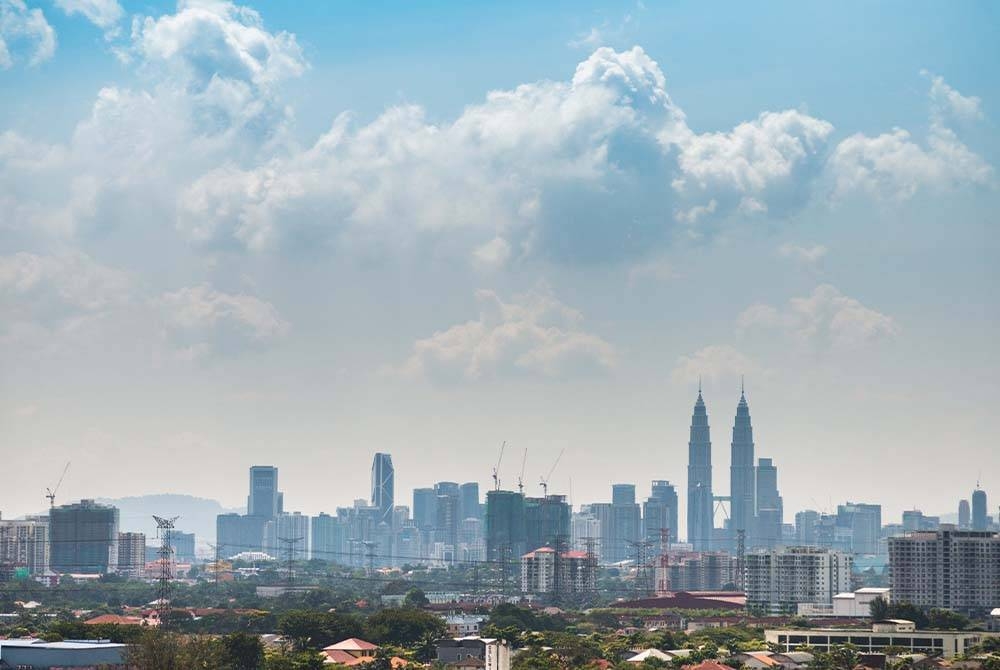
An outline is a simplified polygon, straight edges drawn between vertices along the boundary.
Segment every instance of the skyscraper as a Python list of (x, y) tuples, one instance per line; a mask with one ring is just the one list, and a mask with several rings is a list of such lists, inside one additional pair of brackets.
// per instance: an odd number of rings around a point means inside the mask
[(746, 532), (746, 546), (751, 547), (756, 545), (753, 537), (755, 521), (755, 485), (754, 446), (750, 413), (742, 387), (734, 424), (731, 448), (731, 536), (735, 543), (736, 533), (741, 530)]
[(687, 539), (698, 552), (710, 549), (713, 526), (713, 506), (711, 449), (710, 432), (707, 413), (700, 387), (694, 408), (690, 430), (687, 501)]
[(783, 502), (777, 487), (777, 469), (771, 458), (760, 458), (756, 472), (756, 510), (757, 522), (755, 532), (757, 546), (773, 548), (781, 544), (781, 526), (783, 522)]
[(507, 562), (526, 553), (525, 503), (523, 495), (516, 492), (500, 490), (493, 490), (487, 492), (486, 511), (486, 540), (487, 560)]
[(669, 530), (669, 537), (671, 542), (676, 542), (678, 538), (678, 517), (677, 496), (675, 488), (669, 481), (661, 480), (653, 480), (651, 490), (651, 495), (643, 505), (643, 521), (646, 540), (659, 543), (662, 530)]
[(417, 488), (413, 490), (413, 518), (415, 526), (420, 529), (432, 529), (436, 522), (436, 499), (437, 495), (434, 489), (429, 487)]
[(460, 485), (460, 513), (461, 519), (474, 518), (480, 518), (479, 482), (467, 482)]
[(987, 530), (988, 525), (987, 512), (987, 497), (986, 492), (982, 489), (977, 487), (972, 496), (971, 508), (972, 516), (972, 530)]
[(959, 501), (958, 514), (958, 524), (960, 529), (965, 530), (970, 529), (971, 515), (969, 500), (963, 499)]
[(68, 573), (106, 574), (117, 567), (119, 511), (116, 507), (98, 504), (92, 500), (83, 499), (78, 503), (54, 507), (50, 511), (50, 540), (51, 544), (50, 561), (51, 569), (56, 572)]
[(391, 527), (393, 520), (394, 492), (394, 471), (390, 453), (375, 453), (373, 461), (371, 475), (371, 504), (379, 510), (378, 523), (385, 523)]
[(247, 515), (268, 518), (273, 518), (282, 512), (282, 504), (281, 495), (278, 491), (278, 468), (271, 466), (252, 466), (250, 470), (250, 490), (247, 508)]
[(850, 545), (852, 553), (857, 554), (875, 555), (879, 553), (882, 526), (881, 517), (881, 506), (877, 504), (871, 504), (847, 502), (846, 504), (838, 505), (836, 526), (843, 528), (850, 529)]

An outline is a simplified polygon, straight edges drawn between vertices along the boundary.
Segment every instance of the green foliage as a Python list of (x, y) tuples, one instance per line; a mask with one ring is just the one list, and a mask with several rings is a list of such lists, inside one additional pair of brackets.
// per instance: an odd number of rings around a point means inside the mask
[(222, 637), (221, 642), (224, 652), (224, 667), (228, 670), (257, 670), (263, 665), (264, 657), (264, 649), (260, 639), (257, 635), (239, 632)]
[(406, 594), (403, 605), (407, 607), (415, 607), (420, 608), (425, 607), (430, 604), (426, 594), (421, 589), (415, 588), (411, 588)]
[(438, 616), (414, 608), (390, 608), (381, 610), (367, 619), (365, 626), (365, 635), (369, 640), (378, 644), (392, 644), (404, 646), (411, 646), (428, 637), (442, 637), (447, 629), (444, 621)]
[(297, 649), (321, 649), (329, 645), (351, 637), (362, 637), (363, 629), (360, 621), (356, 616), (330, 612), (323, 612), (307, 610), (292, 610), (283, 614), (278, 620), (278, 631), (295, 642)]

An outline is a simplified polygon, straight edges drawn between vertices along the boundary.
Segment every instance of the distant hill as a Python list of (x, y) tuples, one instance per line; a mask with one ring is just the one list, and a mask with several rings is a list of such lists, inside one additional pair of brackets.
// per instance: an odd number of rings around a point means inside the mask
[(145, 532), (148, 545), (156, 544), (156, 525), (151, 516), (171, 517), (178, 516), (176, 528), (182, 531), (195, 533), (197, 547), (204, 548), (207, 543), (215, 543), (216, 515), (233, 512), (244, 513), (244, 509), (223, 507), (218, 501), (188, 495), (168, 494), (157, 494), (113, 499), (97, 499), (100, 503), (113, 505), (120, 510), (120, 530)]

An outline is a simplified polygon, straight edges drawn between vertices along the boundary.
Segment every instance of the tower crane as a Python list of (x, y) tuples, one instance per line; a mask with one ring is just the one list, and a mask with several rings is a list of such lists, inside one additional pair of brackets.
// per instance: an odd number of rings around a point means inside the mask
[(523, 480), (526, 462), (527, 448), (525, 448), (523, 457), (522, 462), (522, 466), (518, 480), (518, 485), (519, 493), (523, 494), (524, 485), (523, 484)]
[(548, 483), (565, 450), (566, 449), (562, 449), (546, 477), (540, 479), (540, 484), (543, 489), (543, 496), (547, 496), (548, 487)]
[(54, 507), (54, 500), (68, 469), (70, 465), (70, 461), (68, 461), (65, 466), (55, 488), (46, 488), (46, 493), (45, 497), (49, 499), (50, 507)]
[(494, 467), (492, 477), (494, 482), (494, 486), (495, 490), (500, 491), (499, 469), (501, 464), (504, 451), (505, 450), (506, 442), (504, 441), (501, 446), (499, 457), (496, 466)]

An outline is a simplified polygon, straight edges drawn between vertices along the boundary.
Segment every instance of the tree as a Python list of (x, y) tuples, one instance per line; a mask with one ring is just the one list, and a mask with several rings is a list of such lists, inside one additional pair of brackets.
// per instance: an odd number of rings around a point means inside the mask
[(242, 632), (238, 632), (224, 636), (221, 641), (223, 649), (224, 663), (227, 670), (257, 670), (263, 665), (264, 657), (263, 644), (258, 636)]
[(447, 629), (444, 621), (438, 616), (417, 609), (403, 608), (401, 609), (384, 609), (369, 617), (365, 626), (365, 634), (370, 640), (379, 644), (393, 644), (401, 646), (411, 646), (418, 643), (427, 637), (442, 637)]
[(362, 625), (356, 617), (332, 612), (321, 612), (305, 610), (290, 610), (279, 618), (278, 631), (294, 641), (298, 649), (313, 648), (322, 648), (348, 638), (362, 636)]
[(879, 595), (870, 602), (870, 612), (872, 620), (884, 620), (890, 617), (890, 606), (888, 601), (883, 596)]
[(430, 604), (429, 600), (424, 592), (418, 588), (411, 588), (406, 594), (403, 603), (405, 607), (413, 607), (420, 608), (425, 607)]

